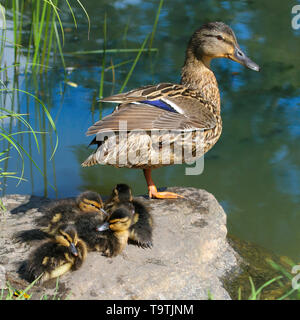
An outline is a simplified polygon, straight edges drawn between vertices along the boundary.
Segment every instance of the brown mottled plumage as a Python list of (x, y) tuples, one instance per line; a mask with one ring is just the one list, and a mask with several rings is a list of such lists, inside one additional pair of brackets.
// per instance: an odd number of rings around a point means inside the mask
[[(165, 198), (176, 198), (181, 196), (168, 192), (158, 192), (151, 178), (151, 169), (178, 163), (190, 163), (200, 157), (214, 146), (221, 134), (222, 126), (220, 111), (220, 96), (217, 82), (213, 72), (210, 68), (210, 63), (213, 58), (226, 58), (236, 61), (253, 70), (259, 71), (259, 67), (242, 52), (238, 44), (234, 33), (231, 28), (221, 22), (213, 22), (204, 25), (193, 34), (189, 42), (186, 52), (186, 58), (181, 74), (181, 84), (163, 83), (156, 85), (150, 85), (105, 98), (101, 101), (119, 103), (114, 112), (97, 122), (88, 129), (87, 135), (97, 135), (91, 143), (98, 146), (95, 152), (84, 161), (82, 166), (91, 166), (97, 164), (107, 164), (119, 167), (138, 168), (143, 169), (148, 186), (150, 197)], [(183, 146), (191, 150), (189, 156), (183, 155)], [(170, 145), (170, 148), (163, 148), (164, 145)]]

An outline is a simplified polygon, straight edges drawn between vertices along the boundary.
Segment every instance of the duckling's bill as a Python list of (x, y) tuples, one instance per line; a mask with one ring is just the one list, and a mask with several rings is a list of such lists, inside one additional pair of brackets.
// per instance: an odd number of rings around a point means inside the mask
[(100, 232), (103, 231), (110, 229), (109, 228), (109, 224), (110, 223), (106, 222), (96, 228), (96, 230)]
[(78, 256), (78, 252), (76, 248), (74, 243), (71, 243), (69, 247), (70, 251), (74, 256)]

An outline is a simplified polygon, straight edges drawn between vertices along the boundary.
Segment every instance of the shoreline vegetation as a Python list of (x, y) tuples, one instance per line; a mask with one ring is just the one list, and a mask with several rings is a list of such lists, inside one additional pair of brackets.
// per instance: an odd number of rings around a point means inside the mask
[[(107, 72), (112, 72), (113, 88), (115, 81), (115, 69), (125, 65), (131, 65), (119, 92), (124, 90), (142, 54), (158, 53), (158, 49), (152, 47), (161, 8), (164, 0), (160, 0), (151, 33), (147, 35), (139, 48), (107, 48), (107, 16), (105, 12), (103, 26), (103, 48), (98, 50), (70, 52), (64, 53), (65, 35), (65, 28), (62, 15), (67, 13), (72, 16), (73, 26), (76, 30), (78, 26), (75, 10), (81, 10), (85, 16), (87, 23), (87, 38), (90, 38), (91, 26), (89, 14), (80, 0), (76, 0), (77, 6), (73, 8), (68, 0), (34, 0), (30, 1), (22, 0), (0, 1), (0, 21), (1, 25), (0, 46), (0, 59), (2, 67), (0, 71), (1, 98), (0, 103), (1, 132), (2, 150), (0, 154), (0, 175), (2, 196), (6, 193), (7, 179), (17, 179), (17, 186), (23, 181), (27, 181), (24, 177), (24, 164), (26, 160), (30, 160), (30, 177), (33, 178), (33, 170), (37, 170), (44, 178), (44, 196), (48, 195), (48, 187), (52, 188), (58, 194), (55, 182), (55, 153), (59, 145), (59, 138), (56, 126), (56, 119), (52, 118), (50, 109), (52, 104), (51, 99), (44, 100), (44, 96), (50, 96), (47, 94), (41, 95), (41, 91), (47, 92), (47, 79), (43, 75), (54, 66), (61, 65), (64, 71), (65, 85), (77, 86), (67, 79), (68, 68), (65, 61), (65, 56), (101, 54), (101, 71), (99, 83), (99, 98), (103, 97), (104, 80)], [(108, 66), (106, 59), (108, 54), (136, 54), (135, 58), (127, 59), (115, 65), (112, 58)], [(20, 170), (8, 170), (9, 161), (14, 150), (20, 160)], [(42, 153), (42, 169), (32, 155), (33, 148)], [(47, 178), (49, 169), (48, 161), (51, 161), (54, 180), (54, 184), (50, 183)], [(20, 99), (26, 99), (28, 113), (20, 113)], [(29, 105), (33, 102), (35, 106), (35, 114), (29, 114)], [(25, 134), (29, 135), (27, 148), (23, 145)], [(126, 42), (128, 24), (123, 36), (123, 42)], [(36, 119), (38, 129), (35, 129), (32, 123), (32, 119)], [(51, 145), (51, 153), (47, 154), (48, 143)], [(90, 109), (95, 110), (96, 98)], [(61, 88), (62, 102), (65, 88)], [(102, 106), (100, 102), (99, 106), (101, 118), (102, 112)], [(3, 210), (3, 205), (0, 199), (0, 205)]]

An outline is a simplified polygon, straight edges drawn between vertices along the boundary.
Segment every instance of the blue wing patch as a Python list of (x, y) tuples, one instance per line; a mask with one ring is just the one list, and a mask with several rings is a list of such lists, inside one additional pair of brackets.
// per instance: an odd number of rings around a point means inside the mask
[(166, 103), (164, 101), (160, 100), (143, 100), (145, 101), (140, 101), (138, 102), (154, 106), (164, 110), (176, 113), (179, 113), (176, 110)]

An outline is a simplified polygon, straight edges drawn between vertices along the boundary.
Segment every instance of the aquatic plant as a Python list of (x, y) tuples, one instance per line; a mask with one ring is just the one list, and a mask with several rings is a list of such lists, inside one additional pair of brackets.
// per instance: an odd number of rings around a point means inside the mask
[[(58, 0), (14, 0), (10, 1), (6, 0), (0, 3), (1, 32), (0, 41), (0, 63), (5, 66), (0, 69), (1, 78), (0, 83), (0, 90), (1, 94), (0, 105), (0, 141), (2, 141), (2, 150), (0, 154), (0, 180), (2, 193), (5, 193), (7, 178), (13, 178), (18, 180), (17, 185), (24, 180), (24, 158), (28, 158), (33, 166), (43, 175), (47, 185), (46, 172), (46, 152), (44, 152), (44, 169), (42, 171), (33, 158), (31, 138), (29, 138), (29, 151), (23, 144), (25, 135), (30, 133), (38, 151), (40, 151), (40, 144), (37, 135), (43, 134), (41, 139), (43, 152), (45, 148), (45, 130), (35, 131), (29, 121), (29, 113), (20, 113), (20, 96), (25, 94), (28, 98), (33, 99), (36, 106), (37, 113), (35, 118), (39, 120), (39, 125), (45, 128), (45, 118), (49, 122), (51, 131), (55, 133), (56, 141), (53, 145), (51, 132), (50, 139), (52, 146), (52, 153), (50, 159), (52, 159), (58, 146), (58, 139), (56, 127), (47, 107), (39, 97), (39, 88), (37, 84), (35, 94), (19, 88), (19, 77), (22, 72), (26, 75), (30, 72), (37, 83), (36, 75), (48, 70), (51, 59), (54, 59), (57, 50), (60, 56), (62, 65), (65, 66), (62, 48), (64, 41), (64, 30), (60, 16), (59, 7), (62, 2)], [(16, 151), (21, 161), (21, 172), (8, 170), (8, 165), (12, 150)], [(76, 17), (69, 1), (65, 0), (73, 18), (75, 27), (77, 27)], [(88, 18), (88, 34), (90, 29), (89, 17), (80, 0), (76, 1)], [(7, 66), (7, 60), (11, 61), (12, 52), (13, 54), (13, 64)], [(8, 76), (8, 69), (14, 70)], [(0, 201), (0, 207), (4, 209), (3, 203)]]
[[(13, 39), (15, 63), (19, 62), (20, 53), (26, 53), (26, 59), (25, 74), (29, 69), (30, 65), (30, 72), (38, 72), (42, 73), (47, 71), (51, 59), (55, 59), (58, 50), (62, 65), (65, 67), (64, 55), (62, 49), (65, 39), (64, 29), (61, 17), (62, 7), (66, 4), (72, 16), (75, 28), (77, 28), (77, 23), (76, 16), (73, 9), (68, 0), (61, 1), (57, 0), (6, 0), (2, 2), (1, 11), (4, 28), (2, 30), (2, 48), (7, 39), (6, 24), (6, 15), (13, 20)], [(88, 37), (90, 30), (90, 19), (88, 14), (80, 0), (76, 0), (76, 2), (84, 12), (88, 21)]]
[[(293, 300), (300, 300), (300, 288), (293, 288), (292, 283), (293, 277), (295, 277), (287, 268), (291, 267), (292, 268), (296, 265), (293, 261), (286, 257), (285, 258), (283, 262), (286, 267), (277, 263), (271, 259), (267, 258), (266, 261), (274, 270), (278, 271), (281, 275), (276, 276), (269, 280), (264, 283), (257, 289), (253, 280), (251, 276), (249, 276), (249, 281), (251, 288), (251, 292), (247, 300), (260, 300), (265, 299), (280, 300), (284, 300), (288, 299)], [(238, 290), (238, 295), (237, 299), (242, 301), (242, 289), (240, 286)], [(264, 294), (264, 297), (262, 299), (263, 290), (269, 289), (267, 294)], [(276, 287), (270, 290), (270, 284), (276, 284)]]

